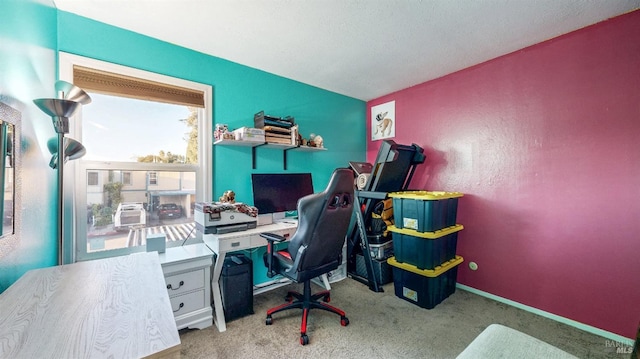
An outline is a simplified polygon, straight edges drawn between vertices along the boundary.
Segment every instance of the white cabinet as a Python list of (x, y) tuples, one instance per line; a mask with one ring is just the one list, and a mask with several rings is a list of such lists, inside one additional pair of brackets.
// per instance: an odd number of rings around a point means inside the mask
[(167, 248), (165, 253), (159, 253), (159, 257), (165, 279), (167, 290), (178, 329), (189, 328), (196, 328), (201, 329), (211, 326), (213, 322), (213, 317), (211, 303), (211, 270), (213, 253), (203, 242), (179, 247)]

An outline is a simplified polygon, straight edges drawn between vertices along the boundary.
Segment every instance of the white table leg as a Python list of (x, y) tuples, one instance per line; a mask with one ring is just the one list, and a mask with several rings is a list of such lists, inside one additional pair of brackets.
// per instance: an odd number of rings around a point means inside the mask
[(321, 274), (321, 279), (326, 290), (331, 290), (331, 288), (330, 284), (328, 280), (327, 274), (326, 273), (322, 275)]
[(221, 293), (219, 282), (224, 261), (227, 252), (219, 252), (214, 264), (211, 285), (213, 297), (214, 310), (215, 312), (214, 318), (214, 322), (220, 333), (226, 331), (226, 323), (223, 309)]

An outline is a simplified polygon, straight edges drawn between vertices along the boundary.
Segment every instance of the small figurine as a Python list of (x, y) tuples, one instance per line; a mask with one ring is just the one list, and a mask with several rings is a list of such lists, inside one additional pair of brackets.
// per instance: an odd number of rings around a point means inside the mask
[(231, 204), (235, 203), (235, 192), (231, 191), (233, 190), (228, 190), (223, 193), (223, 195), (219, 198), (219, 202), (225, 203), (229, 203)]
[(323, 139), (320, 135), (316, 135), (313, 140), (315, 144), (315, 147), (322, 148), (323, 148)]
[(217, 142), (217, 140), (225, 139), (227, 138), (226, 134), (229, 132), (228, 129), (228, 125), (224, 124), (216, 124), (216, 126), (214, 132), (214, 138)]

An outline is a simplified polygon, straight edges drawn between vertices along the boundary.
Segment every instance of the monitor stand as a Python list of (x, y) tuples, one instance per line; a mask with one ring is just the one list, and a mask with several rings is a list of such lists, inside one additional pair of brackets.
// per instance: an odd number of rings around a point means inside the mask
[(271, 213), (266, 213), (268, 214), (259, 214), (257, 218), (258, 224), (258, 226), (268, 225), (273, 223), (273, 217)]
[(273, 223), (281, 223), (296, 224), (297, 226), (297, 216), (286, 216), (286, 212), (276, 212), (278, 213), (273, 213)]

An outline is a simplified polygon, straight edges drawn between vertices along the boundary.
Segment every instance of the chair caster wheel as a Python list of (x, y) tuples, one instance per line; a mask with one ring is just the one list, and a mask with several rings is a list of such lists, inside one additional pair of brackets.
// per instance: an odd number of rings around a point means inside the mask
[(330, 295), (326, 295), (323, 297), (323, 301), (327, 303), (328, 303), (332, 300), (331, 299)]
[(267, 316), (266, 319), (265, 323), (267, 324), (265, 325), (271, 325), (273, 321), (273, 320), (271, 316)]
[(340, 322), (342, 326), (348, 326), (349, 324), (349, 319), (346, 317), (341, 317), (341, 321)]
[(308, 344), (309, 342), (309, 338), (306, 334), (302, 334), (300, 338), (300, 344), (303, 345), (303, 346)]
[(286, 295), (284, 299), (285, 301), (290, 303), (293, 302), (293, 296), (289, 295)]

